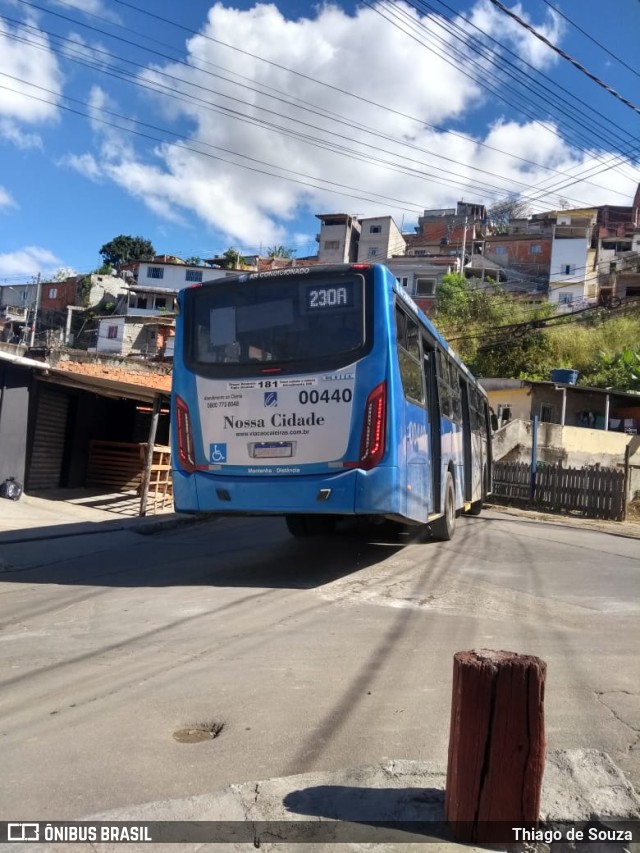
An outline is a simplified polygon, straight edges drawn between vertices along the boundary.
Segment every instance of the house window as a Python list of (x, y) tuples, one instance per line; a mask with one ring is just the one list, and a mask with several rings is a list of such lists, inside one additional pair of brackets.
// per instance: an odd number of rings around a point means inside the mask
[(573, 293), (560, 292), (558, 298), (558, 303), (562, 305), (571, 305), (573, 301)]
[(339, 249), (341, 243), (337, 240), (328, 240), (324, 242), (324, 246), (325, 250), (334, 250)]
[(416, 295), (427, 296), (433, 296), (435, 293), (435, 280), (433, 279), (417, 277), (416, 280)]
[(136, 300), (136, 303), (134, 307), (141, 309), (146, 309), (147, 307), (147, 297), (138, 296)]
[(551, 404), (545, 403), (541, 403), (540, 408), (540, 418), (541, 422), (546, 423), (555, 423), (555, 407)]
[(185, 280), (188, 282), (202, 282), (203, 275), (201, 270), (187, 270), (185, 274)]
[(542, 252), (542, 248), (541, 244), (531, 244), (529, 247), (529, 253), (532, 254), (541, 254)]
[(57, 298), (57, 288), (55, 287), (50, 287), (48, 291), (48, 297), (49, 299), (53, 299)]
[(374, 257), (378, 255), (379, 251), (380, 250), (376, 247), (370, 247), (368, 251), (368, 256), (370, 257)]
[(417, 249), (413, 251), (413, 254), (416, 256), (423, 256), (426, 254), (426, 250), (424, 249)]
[(380, 225), (370, 225), (369, 232), (372, 233), (382, 233), (382, 226)]
[(111, 325), (108, 327), (108, 331), (107, 338), (110, 339), (117, 339), (118, 337), (118, 326), (116, 325)]
[(498, 404), (497, 409), (497, 415), (500, 427), (504, 425), (511, 421), (512, 417), (512, 409), (511, 404)]
[(164, 275), (164, 269), (161, 267), (147, 267), (147, 277), (153, 279), (163, 279)]
[(505, 246), (498, 245), (493, 248), (493, 252), (496, 254), (506, 254), (506, 250)]
[(409, 279), (408, 275), (403, 277), (399, 278), (398, 279), (399, 283), (404, 287), (408, 287)]
[(155, 308), (158, 309), (165, 309), (167, 301), (165, 297), (156, 297), (155, 302)]
[(575, 274), (576, 268), (575, 264), (563, 264), (561, 268), (561, 273), (565, 275), (571, 275)]

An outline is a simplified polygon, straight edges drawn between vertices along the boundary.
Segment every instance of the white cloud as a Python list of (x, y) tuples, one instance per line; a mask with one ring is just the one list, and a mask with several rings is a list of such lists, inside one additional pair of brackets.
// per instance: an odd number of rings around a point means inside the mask
[(10, 253), (0, 254), (0, 276), (17, 276), (24, 277), (46, 272), (60, 266), (61, 262), (57, 256), (48, 250), (37, 246), (26, 246)]
[(0, 186), (0, 211), (4, 208), (10, 208), (17, 207), (18, 205), (10, 194), (4, 187)]
[(59, 164), (68, 166), (77, 172), (90, 180), (97, 182), (103, 177), (103, 172), (93, 155), (87, 153), (82, 155), (69, 155), (60, 159)]
[[(452, 206), (460, 198), (490, 203), (497, 198), (530, 187), (560, 188), (565, 179), (543, 167), (571, 174), (597, 163), (596, 157), (578, 153), (562, 140), (553, 124), (498, 122), (487, 132), (486, 142), (500, 151), (483, 148), (476, 139), (434, 130), (431, 125), (462, 124), (487, 97), (478, 83), (463, 74), (464, 62), (448, 62), (365, 6), (350, 15), (333, 5), (322, 6), (313, 19), (286, 20), (275, 5), (260, 4), (243, 12), (217, 3), (210, 9), (205, 27), (187, 43), (189, 67), (172, 63), (146, 71), (144, 83), (158, 87), (156, 96), (143, 95), (147, 107), (151, 101), (163, 115), (152, 123), (183, 129), (184, 142), (142, 143), (96, 121), (106, 107), (122, 114), (101, 88), (92, 90), (91, 100), (99, 151), (92, 161), (77, 157), (76, 164), (94, 178), (99, 170), (161, 217), (178, 223), (191, 214), (236, 243), (288, 244), (287, 232), (301, 211), (338, 211), (415, 218), (424, 207)], [(541, 69), (549, 66), (557, 57), (516, 23), (481, 0), (471, 14), (472, 21)], [(435, 23), (399, 1), (379, 8), (396, 10), (396, 21), (413, 21), (412, 33), (424, 40)], [(635, 184), (617, 173), (608, 175), (601, 202), (626, 203), (611, 190), (631, 194)], [(577, 203), (596, 203), (600, 190), (582, 182), (559, 192)], [(451, 24), (448, 31), (437, 29), (445, 58), (455, 57), (460, 38)], [(560, 36), (560, 21), (552, 14), (538, 28), (554, 41)], [(541, 165), (527, 164), (508, 155), (515, 152)], [(353, 151), (352, 158), (330, 149), (333, 145)], [(237, 44), (243, 52), (233, 51), (218, 42)], [(394, 112), (385, 111), (374, 104), (387, 104)], [(229, 70), (221, 80), (221, 66)]]
[(58, 92), (62, 85), (62, 75), (56, 58), (45, 35), (26, 26), (14, 27), (4, 21), (0, 30), (0, 74), (5, 75), (2, 79), (4, 88), (0, 88), (0, 118), (31, 124), (55, 119), (57, 115), (57, 96), (50, 91)]
[[(506, 44), (517, 56), (539, 69), (558, 60), (558, 56), (524, 27), (491, 4), (488, 0), (480, 0), (470, 16), (471, 23), (488, 36)], [(562, 19), (552, 10), (547, 7), (547, 19), (545, 23), (534, 22), (519, 3), (510, 9), (553, 44), (558, 44), (565, 29)]]
[(0, 119), (0, 138), (1, 138), (15, 145), (16, 147), (24, 150), (29, 149), (43, 149), (43, 144), (40, 134), (30, 133), (26, 133), (20, 129), (14, 121), (7, 119)]
[(108, 17), (112, 20), (117, 20), (118, 17), (113, 10), (108, 7), (102, 0), (53, 0), (54, 5), (63, 6), (67, 8), (71, 7), (87, 14), (95, 14)]

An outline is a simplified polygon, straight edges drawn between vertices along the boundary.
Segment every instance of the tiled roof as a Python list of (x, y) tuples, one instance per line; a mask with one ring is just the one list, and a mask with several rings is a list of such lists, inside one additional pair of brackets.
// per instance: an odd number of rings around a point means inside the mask
[(122, 368), (113, 367), (93, 362), (79, 362), (63, 361), (54, 366), (56, 370), (79, 376), (89, 377), (148, 388), (151, 388), (168, 393), (171, 388), (171, 375), (154, 373), (149, 371), (138, 371)]

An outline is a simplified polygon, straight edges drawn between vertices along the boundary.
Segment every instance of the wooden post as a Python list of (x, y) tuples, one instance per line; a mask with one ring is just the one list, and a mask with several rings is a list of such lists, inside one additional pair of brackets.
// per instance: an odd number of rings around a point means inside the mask
[(153, 455), (156, 435), (161, 403), (161, 395), (155, 395), (153, 403), (152, 416), (145, 457), (144, 469), (142, 479), (139, 515), (142, 516), (146, 515), (151, 469), (153, 462)]
[(622, 521), (626, 520), (628, 511), (630, 474), (630, 443), (625, 447), (624, 464), (623, 489), (622, 511), (618, 519)]
[(456, 840), (491, 843), (496, 841), (496, 824), (504, 830), (514, 825), (535, 826), (538, 822), (545, 749), (544, 722), (544, 693), (546, 665), (540, 658), (503, 651), (480, 650), (459, 652), (454, 657), (451, 721), (445, 800), (445, 816)]

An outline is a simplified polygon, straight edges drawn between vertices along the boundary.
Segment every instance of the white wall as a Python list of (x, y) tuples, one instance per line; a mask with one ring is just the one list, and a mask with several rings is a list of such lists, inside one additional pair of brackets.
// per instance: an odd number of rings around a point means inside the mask
[[(165, 289), (180, 290), (198, 282), (187, 280), (187, 271), (200, 274), (202, 282), (223, 278), (229, 274), (226, 270), (205, 268), (194, 266), (171, 264), (150, 261), (148, 262), (140, 262), (138, 269), (137, 285), (149, 287), (159, 290)], [(149, 268), (162, 269), (162, 278), (154, 278), (149, 275)]]
[[(391, 216), (366, 218), (361, 220), (361, 229), (358, 247), (358, 263), (367, 263), (386, 262), (386, 259), (396, 254), (404, 254), (406, 243)], [(379, 232), (372, 233), (371, 228), (380, 228)]]
[[(346, 222), (333, 225), (325, 225), (323, 222), (320, 232), (320, 236), (318, 258), (321, 263), (348, 263), (348, 245), (351, 232), (347, 230)], [(326, 244), (337, 241), (338, 245), (337, 248), (326, 248)]]
[[(123, 345), (123, 337), (125, 322), (123, 317), (113, 317), (100, 320), (99, 324), (97, 346), (96, 344), (96, 352), (122, 353)], [(108, 338), (109, 327), (117, 326), (117, 338)]]
[[(558, 288), (574, 294), (574, 299), (586, 296), (585, 285), (587, 270), (587, 255), (588, 245), (586, 237), (572, 239), (553, 239), (552, 244), (550, 270), (550, 291), (549, 295), (550, 301), (558, 302)], [(568, 273), (564, 270), (568, 265), (571, 269)]]

